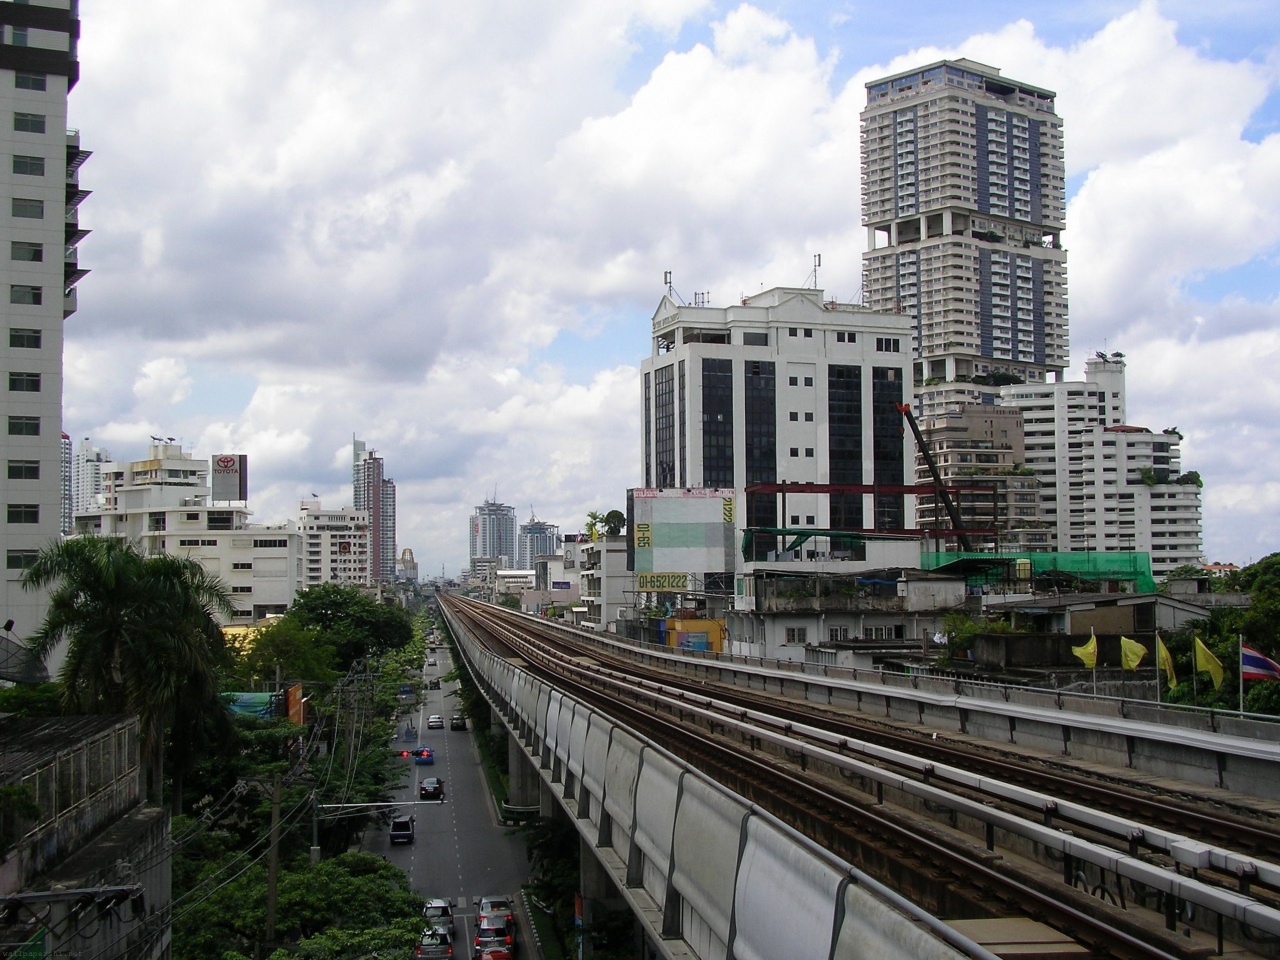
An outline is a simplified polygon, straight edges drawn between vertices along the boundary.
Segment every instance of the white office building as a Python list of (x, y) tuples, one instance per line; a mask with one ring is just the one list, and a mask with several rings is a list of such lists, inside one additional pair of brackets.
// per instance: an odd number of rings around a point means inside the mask
[(232, 504), (211, 505), (210, 462), (193, 458), (178, 443), (152, 442), (146, 460), (102, 463), (103, 501), (100, 507), (75, 517), (75, 533), (123, 537), (137, 543), (146, 554), (167, 553), (191, 557), (226, 584), (235, 608), (231, 623), (250, 623), (287, 610), (303, 583), (301, 538), (296, 524), (263, 525), (251, 523), (248, 506)]
[(301, 501), (298, 525), (303, 542), (304, 585), (308, 587), (328, 583), (369, 586), (374, 583), (369, 517), (367, 511), (351, 508), (325, 509), (319, 500)]
[(750, 547), (751, 561), (813, 559), (840, 552), (843, 532), (901, 533), (915, 525), (914, 451), (898, 405), (911, 402), (911, 319), (827, 300), (818, 288), (772, 288), (725, 307), (689, 306), (664, 295), (652, 319), (652, 354), (642, 362), (642, 476), (644, 488), (718, 488), (731, 491), (738, 508), (736, 527), (755, 531)]
[(517, 527), (514, 507), (487, 499), (475, 508), (469, 523), (469, 552), (471, 573), (476, 576), (483, 568), (495, 569), (510, 569), (516, 560), (516, 539)]
[(1025, 384), (1002, 387), (1001, 403), (1021, 409), (1024, 421), (1026, 465), (1039, 477), (1040, 516), (1052, 524), (1058, 551), (1134, 551), (1150, 553), (1153, 574), (1158, 578), (1180, 565), (1200, 562), (1203, 549), (1199, 476), (1182, 471), (1180, 456), (1181, 435), (1172, 427), (1158, 432), (1126, 423), (1125, 364), (1121, 354), (1099, 355), (1087, 361), (1084, 381), (1047, 384)]
[(75, 248), (87, 232), (79, 227), (77, 210), (89, 192), (80, 188), (78, 170), (90, 153), (80, 147), (78, 132), (67, 129), (68, 95), (80, 76), (76, 47), (80, 24), (74, 0), (45, 0), (27, 4), (1, 3), (0, 86), (6, 106), (0, 122), (0, 149), (7, 159), (3, 187), (4, 230), (0, 306), (5, 318), (0, 350), (5, 370), (2, 397), (4, 429), (0, 434), (7, 469), (0, 471), (0, 490), (5, 504), (4, 531), (3, 621), (13, 620), (12, 635), (21, 639), (33, 633), (44, 621), (48, 593), (22, 589), (22, 575), (41, 550), (63, 533), (62, 411), (64, 322), (76, 309), (76, 284), (87, 271), (80, 269)]
[(556, 554), (560, 551), (561, 541), (558, 525), (539, 520), (532, 513), (528, 521), (520, 525), (517, 537), (517, 546), (516, 567), (523, 570), (534, 569), (536, 559), (541, 556)]
[(103, 500), (103, 484), (102, 471), (103, 465), (111, 460), (111, 455), (108, 450), (94, 446), (91, 441), (87, 436), (73, 452), (72, 477), (72, 517), (101, 507)]

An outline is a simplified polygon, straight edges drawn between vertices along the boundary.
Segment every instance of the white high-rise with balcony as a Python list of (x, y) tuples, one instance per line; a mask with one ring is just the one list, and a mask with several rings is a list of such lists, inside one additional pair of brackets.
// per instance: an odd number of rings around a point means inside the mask
[(0, 2), (0, 90), (5, 107), (0, 118), (0, 153), (6, 169), (0, 187), (4, 227), (0, 259), (0, 302), (4, 317), (0, 354), (5, 368), (0, 400), (4, 430), (0, 432), (6, 469), (0, 472), (0, 491), (4, 500), (4, 568), (0, 620), (13, 620), (12, 636), (26, 638), (40, 626), (46, 613), (47, 593), (23, 590), (20, 578), (41, 549), (61, 536), (63, 519), (62, 419), (63, 323), (76, 309), (75, 285), (85, 273), (77, 264), (76, 246), (88, 231), (79, 229), (76, 209), (89, 192), (79, 188), (78, 169), (90, 153), (80, 148), (78, 131), (67, 131), (68, 94), (80, 76), (76, 47), (80, 25), (74, 0), (34, 0), (25, 4)]

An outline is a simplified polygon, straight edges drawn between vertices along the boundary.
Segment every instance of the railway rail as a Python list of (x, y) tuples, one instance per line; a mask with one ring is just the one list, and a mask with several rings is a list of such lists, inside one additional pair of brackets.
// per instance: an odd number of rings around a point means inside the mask
[[(884, 872), (910, 872), (939, 915), (1035, 916), (1106, 956), (1125, 957), (1200, 957), (1204, 951), (1175, 932), (1192, 910), (1212, 917), (1220, 951), (1227, 931), (1265, 952), (1280, 932), (1280, 867), (1262, 856), (1280, 848), (1275, 829), (1178, 805), (1172, 814), (1156, 799), (1124, 785), (1081, 781), (1036, 764), (983, 755), (972, 748), (908, 735), (822, 705), (645, 668), (638, 676), (628, 659), (589, 643), (574, 644), (566, 632), (497, 608), (451, 597), (444, 602), (504, 656), (520, 656), (530, 669), (552, 676), (556, 685), (643, 733), (863, 869), (878, 863)], [(1222, 845), (1224, 823), (1241, 843)]]

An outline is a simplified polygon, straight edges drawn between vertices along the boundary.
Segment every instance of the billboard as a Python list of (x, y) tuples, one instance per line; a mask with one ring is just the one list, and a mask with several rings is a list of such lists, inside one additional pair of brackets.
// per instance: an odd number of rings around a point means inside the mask
[(224, 454), (211, 457), (211, 500), (216, 501), (247, 501), (247, 455)]

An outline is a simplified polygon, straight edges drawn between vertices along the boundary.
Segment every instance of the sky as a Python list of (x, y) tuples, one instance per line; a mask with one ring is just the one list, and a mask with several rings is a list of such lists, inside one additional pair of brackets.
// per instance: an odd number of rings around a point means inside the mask
[(81, 169), (84, 278), (65, 338), (64, 431), (123, 460), (144, 458), (152, 435), (179, 438), (189, 454), (247, 453), (253, 520), (279, 524), (315, 493), (327, 507), (350, 506), (352, 437), (380, 454), (398, 489), (398, 546), (413, 549), (423, 577), (456, 573), (468, 562), (467, 518), (486, 497), (576, 533), (590, 511), (618, 510), (641, 480), (639, 363), (650, 353), (649, 324), (670, 270), (676, 294), (720, 306), (766, 287), (805, 285), (820, 253), (819, 285), (829, 299), (854, 300), (861, 285), (859, 122), (867, 80), (946, 57), (969, 57), (1056, 93), (1065, 133), (1071, 377), (1097, 349), (1126, 354), (1129, 423), (1183, 433), (1183, 469), (1202, 473), (1205, 559), (1246, 564), (1280, 548), (1280, 6), (1272, 0), (938, 2), (807, 0), (724, 4), (700, 0), (477, 0), (457, 5), (408, 0), (236, 0), (235, 9), (185, 0), (81, 0), (80, 80), (70, 97), (69, 122), (93, 156)]

